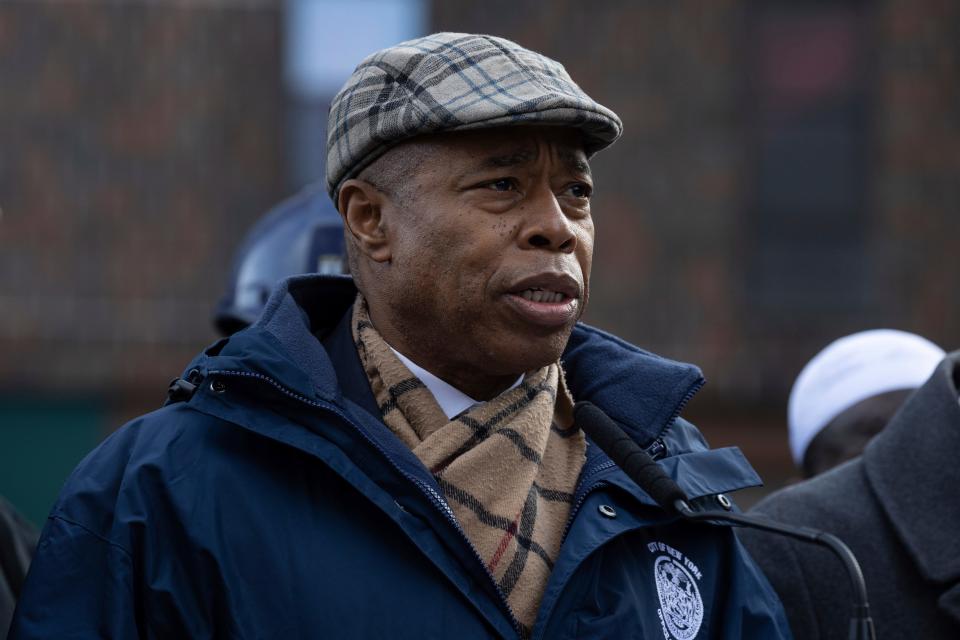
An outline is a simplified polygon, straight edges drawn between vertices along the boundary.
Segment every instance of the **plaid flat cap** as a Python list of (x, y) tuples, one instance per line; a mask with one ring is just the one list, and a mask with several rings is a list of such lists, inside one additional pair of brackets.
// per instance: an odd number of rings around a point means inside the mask
[(439, 33), (404, 42), (373, 54), (360, 63), (331, 104), (328, 125), (326, 174), (328, 192), (336, 203), (341, 182), (354, 177), (396, 143), (421, 134), (522, 124), (562, 125), (578, 128), (582, 132), (588, 156), (612, 144), (622, 132), (622, 123), (615, 113), (594, 101), (576, 85), (560, 63), (505, 39), (481, 34)]

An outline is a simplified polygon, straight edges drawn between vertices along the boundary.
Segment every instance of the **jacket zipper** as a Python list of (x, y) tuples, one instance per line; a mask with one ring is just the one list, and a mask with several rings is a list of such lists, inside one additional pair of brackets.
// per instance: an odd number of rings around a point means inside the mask
[[(610, 484), (605, 480), (600, 480), (588, 485), (591, 478), (604, 471), (616, 467), (615, 463), (608, 459), (587, 471), (580, 480), (574, 494), (579, 496), (571, 508), (561, 540), (565, 540), (579, 510), (591, 493)], [(655, 461), (666, 453), (666, 446), (662, 439), (658, 437), (645, 450)]]
[[(661, 434), (672, 425), (690, 400), (706, 383), (705, 379), (701, 376), (686, 393), (677, 406), (661, 432)], [(662, 444), (662, 441), (659, 437), (657, 440)]]
[[(579, 498), (571, 509), (562, 538), (564, 540), (580, 507), (590, 493), (598, 488), (607, 484), (604, 480), (582, 490), (589, 478), (604, 470), (615, 466), (614, 462), (609, 459), (591, 470), (580, 479), (575, 495), (580, 494)], [(678, 404), (667, 423), (664, 430), (674, 422), (690, 399), (704, 386), (705, 382), (701, 377), (687, 392)], [(654, 460), (658, 460), (667, 453), (665, 444), (662, 437), (658, 437), (645, 450)]]
[(521, 627), (510, 607), (505, 595), (479, 553), (466, 535), (446, 500), (427, 484), (402, 469), (380, 445), (366, 434), (364, 430), (334, 405), (329, 403), (314, 401), (289, 389), (272, 378), (255, 372), (215, 370), (208, 372), (208, 376), (228, 376), (252, 378), (268, 383), (285, 395), (309, 406), (326, 410), (338, 416), (355, 430), (387, 460), (396, 471), (413, 483), (444, 516), (456, 530), (471, 550), (493, 586), (509, 616), (509, 620), (518, 637), (522, 637)]
[(571, 526), (579, 509), (590, 493), (598, 488), (606, 485), (606, 481), (601, 481), (597, 482), (592, 485), (586, 486), (589, 478), (607, 469), (611, 468), (616, 465), (609, 459), (592, 469), (581, 478), (574, 495), (579, 495), (579, 497), (572, 506), (562, 535), (561, 540), (565, 540)]
[[(571, 509), (562, 538), (564, 540), (580, 507), (590, 493), (598, 488), (607, 484), (605, 481), (600, 481), (589, 487), (582, 489), (590, 477), (616, 465), (613, 461), (608, 459), (603, 463), (592, 469), (580, 479), (574, 495), (580, 494), (579, 498)], [(704, 386), (705, 382), (702, 377), (694, 383), (680, 401), (664, 427), (664, 431), (673, 423), (693, 396)], [(666, 446), (661, 436), (656, 438), (645, 450), (655, 461), (667, 454)]]
[[(579, 509), (590, 493), (599, 488), (608, 484), (607, 482), (602, 480), (584, 488), (591, 477), (596, 475), (601, 472), (614, 467), (615, 463), (609, 459), (589, 470), (580, 480), (574, 495), (579, 495), (579, 497), (573, 505), (565, 526), (562, 538), (564, 540)], [(655, 460), (660, 459), (666, 452), (666, 446), (661, 437), (656, 439), (644, 450)]]

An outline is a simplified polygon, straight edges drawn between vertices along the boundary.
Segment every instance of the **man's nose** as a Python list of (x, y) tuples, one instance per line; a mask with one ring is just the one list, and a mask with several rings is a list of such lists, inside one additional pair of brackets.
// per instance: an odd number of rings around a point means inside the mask
[(534, 197), (527, 199), (522, 232), (519, 239), (522, 247), (530, 249), (544, 249), (566, 253), (571, 253), (576, 249), (577, 240), (571, 220), (564, 211), (556, 195), (550, 188), (542, 188), (533, 193)]

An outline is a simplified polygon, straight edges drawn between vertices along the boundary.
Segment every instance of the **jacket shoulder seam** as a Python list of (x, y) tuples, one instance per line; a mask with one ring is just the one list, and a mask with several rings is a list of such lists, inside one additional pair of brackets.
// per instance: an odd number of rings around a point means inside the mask
[(88, 534), (109, 545), (118, 549), (123, 552), (125, 556), (132, 561), (132, 553), (120, 544), (94, 531), (85, 525), (62, 515), (50, 515), (49, 520), (59, 520), (82, 530)]

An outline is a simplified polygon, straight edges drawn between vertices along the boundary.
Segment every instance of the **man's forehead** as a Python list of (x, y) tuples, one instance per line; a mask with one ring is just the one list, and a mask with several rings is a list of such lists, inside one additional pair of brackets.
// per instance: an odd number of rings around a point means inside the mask
[(478, 170), (519, 167), (537, 162), (544, 153), (555, 154), (557, 158), (573, 170), (589, 174), (590, 168), (579, 132), (570, 129), (551, 127), (513, 127), (448, 133), (437, 137), (440, 147), (459, 157), (462, 163)]

